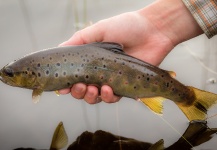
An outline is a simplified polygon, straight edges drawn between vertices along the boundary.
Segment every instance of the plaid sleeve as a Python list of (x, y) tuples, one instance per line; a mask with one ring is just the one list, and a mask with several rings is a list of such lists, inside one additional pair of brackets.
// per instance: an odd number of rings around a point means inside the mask
[(217, 34), (217, 0), (182, 0), (192, 14), (193, 16), (196, 20), (204, 32), (207, 36), (209, 38), (210, 38)]

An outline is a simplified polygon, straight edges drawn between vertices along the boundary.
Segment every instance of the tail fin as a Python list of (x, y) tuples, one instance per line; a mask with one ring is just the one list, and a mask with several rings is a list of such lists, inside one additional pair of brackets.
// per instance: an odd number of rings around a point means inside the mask
[(54, 134), (53, 133), (53, 138), (51, 143), (50, 150), (58, 150), (63, 148), (67, 145), (68, 141), (68, 137), (65, 130), (64, 126), (62, 122), (60, 122), (56, 128)]
[(205, 91), (197, 89), (193, 87), (187, 87), (189, 88), (195, 93), (196, 99), (193, 104), (194, 105), (188, 106), (184, 106), (180, 104), (177, 103), (178, 106), (190, 121), (193, 120), (205, 120), (206, 118), (207, 110), (212, 106), (217, 103), (217, 94), (212, 93)]

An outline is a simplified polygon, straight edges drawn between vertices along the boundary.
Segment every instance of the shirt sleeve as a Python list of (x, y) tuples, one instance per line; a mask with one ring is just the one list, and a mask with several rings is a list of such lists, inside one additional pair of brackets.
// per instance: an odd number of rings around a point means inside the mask
[(192, 14), (195, 19), (204, 32), (206, 34), (208, 38), (210, 38), (217, 34), (217, 0), (182, 0), (186, 6)]

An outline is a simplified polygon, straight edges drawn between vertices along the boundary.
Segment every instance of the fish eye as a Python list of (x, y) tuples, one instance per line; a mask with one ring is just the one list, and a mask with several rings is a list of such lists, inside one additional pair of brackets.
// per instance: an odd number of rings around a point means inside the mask
[(10, 77), (13, 77), (14, 75), (13, 70), (9, 68), (5, 68), (4, 70), (4, 74)]

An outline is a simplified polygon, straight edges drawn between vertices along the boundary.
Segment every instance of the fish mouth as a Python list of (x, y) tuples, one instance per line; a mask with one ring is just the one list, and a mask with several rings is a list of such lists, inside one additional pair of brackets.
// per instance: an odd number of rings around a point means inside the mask
[(1, 69), (0, 71), (0, 82), (1, 80), (4, 84), (5, 82), (4, 75)]
[(2, 71), (0, 71), (0, 79), (3, 83), (2, 72)]

